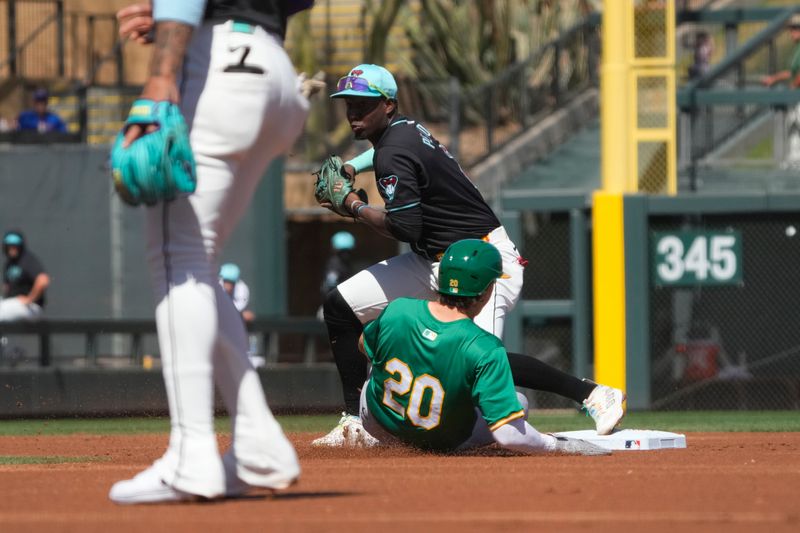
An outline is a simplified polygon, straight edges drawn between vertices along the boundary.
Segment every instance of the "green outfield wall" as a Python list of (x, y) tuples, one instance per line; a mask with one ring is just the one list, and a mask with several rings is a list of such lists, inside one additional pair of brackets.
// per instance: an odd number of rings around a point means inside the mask
[[(0, 418), (141, 415), (163, 415), (167, 413), (167, 398), (160, 370), (126, 369), (80, 369), (61, 368), (15, 370), (0, 369)], [(314, 366), (291, 365), (261, 369), (259, 373), (270, 406), (274, 411), (283, 413), (300, 412), (332, 412), (342, 409), (342, 394), (337, 372), (333, 364), (319, 364)], [(223, 406), (217, 394), (217, 407), (221, 410)]]

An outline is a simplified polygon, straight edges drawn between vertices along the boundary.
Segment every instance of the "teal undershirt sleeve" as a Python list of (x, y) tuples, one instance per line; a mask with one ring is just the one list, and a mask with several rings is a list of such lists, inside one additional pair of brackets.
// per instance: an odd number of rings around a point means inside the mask
[(195, 27), (199, 26), (205, 12), (206, 0), (183, 0), (179, 2), (174, 0), (155, 0), (153, 7), (153, 17), (156, 22), (163, 21), (175, 21), (187, 24)]
[(370, 148), (370, 149), (364, 152), (350, 160), (344, 163), (350, 165), (355, 169), (356, 174), (368, 170), (372, 169), (373, 165), (374, 152), (374, 148)]

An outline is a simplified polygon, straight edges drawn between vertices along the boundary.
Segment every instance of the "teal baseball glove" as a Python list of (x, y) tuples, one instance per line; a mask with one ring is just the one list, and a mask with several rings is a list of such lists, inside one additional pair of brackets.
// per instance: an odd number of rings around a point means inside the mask
[[(160, 201), (170, 201), (182, 194), (190, 194), (196, 190), (196, 167), (188, 136), (188, 129), (178, 106), (168, 101), (156, 102), (145, 98), (134, 101), (125, 124), (116, 139), (110, 155), (113, 181), (117, 192), (122, 200), (129, 205), (136, 206), (142, 203), (151, 206)], [(137, 139), (125, 149), (122, 145), (127, 128), (134, 123), (143, 126), (156, 125), (158, 129)]]

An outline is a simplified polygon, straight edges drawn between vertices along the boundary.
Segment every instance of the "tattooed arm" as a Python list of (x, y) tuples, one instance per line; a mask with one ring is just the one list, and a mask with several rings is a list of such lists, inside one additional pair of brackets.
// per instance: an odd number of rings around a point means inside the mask
[[(183, 63), (185, 53), (193, 31), (193, 26), (180, 22), (167, 20), (156, 22), (149, 77), (139, 98), (157, 101), (169, 101), (179, 104), (180, 96), (177, 84), (177, 79)], [(149, 132), (137, 125), (131, 125), (126, 132), (124, 146), (128, 146), (136, 139)]]

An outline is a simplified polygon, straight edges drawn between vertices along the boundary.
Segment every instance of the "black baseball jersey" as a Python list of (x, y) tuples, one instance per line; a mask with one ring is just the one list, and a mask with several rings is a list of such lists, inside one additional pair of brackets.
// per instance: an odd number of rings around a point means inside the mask
[[(4, 295), (7, 297), (13, 297), (29, 294), (38, 275), (45, 272), (40, 262), (36, 256), (26, 250), (18, 259), (6, 263), (3, 274), (3, 281), (8, 287), (8, 292)], [(45, 303), (44, 292), (35, 303), (43, 307)]]
[(232, 20), (250, 23), (261, 27), (284, 38), (288, 16), (312, 6), (314, 0), (208, 0), (203, 20), (215, 22), (223, 22), (227, 20)]
[(481, 238), (500, 226), (500, 222), (482, 196), (455, 159), (431, 134), (422, 124), (405, 117), (397, 117), (391, 123), (375, 146), (374, 168), (377, 185), (387, 208), (387, 228), (398, 240), (409, 243), (413, 251), (434, 261), (453, 242), (467, 238)]

